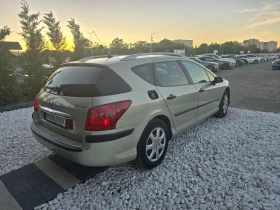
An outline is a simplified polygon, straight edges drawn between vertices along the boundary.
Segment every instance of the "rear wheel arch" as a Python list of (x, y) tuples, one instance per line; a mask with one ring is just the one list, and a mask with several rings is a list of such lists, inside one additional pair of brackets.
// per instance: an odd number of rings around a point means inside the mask
[(155, 119), (161, 120), (161, 121), (165, 123), (169, 130), (170, 135), (168, 139), (169, 140), (171, 139), (173, 135), (172, 132), (170, 119), (166, 116), (164, 115), (160, 115), (156, 116), (149, 121), (151, 121)]

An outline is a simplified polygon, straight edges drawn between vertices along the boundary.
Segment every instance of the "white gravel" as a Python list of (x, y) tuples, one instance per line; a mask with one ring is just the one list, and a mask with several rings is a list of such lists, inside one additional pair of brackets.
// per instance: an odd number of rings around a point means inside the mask
[(33, 108), (26, 108), (22, 109), (0, 113), (0, 175), (4, 174), (40, 159), (46, 156), (51, 152), (36, 141), (33, 137), (29, 127), (32, 121), (32, 116), (31, 118)]
[[(84, 183), (75, 186), (48, 203), (41, 205), (39, 209), (155, 209), (280, 209), (280, 115), (276, 114), (234, 109), (230, 109), (228, 116), (221, 120), (213, 118), (180, 136), (170, 143), (168, 152), (163, 164), (152, 170), (146, 171), (129, 164), (110, 168)], [(30, 129), (32, 108), (0, 113), (0, 175), (33, 162), (48, 155), (50, 151), (39, 144), (32, 136)]]
[(170, 143), (168, 152), (163, 164), (153, 170), (145, 171), (130, 164), (110, 168), (84, 183), (77, 185), (63, 194), (59, 194), (57, 198), (38, 207), (44, 209), (203, 209), (280, 209), (280, 115), (276, 114), (234, 109), (230, 109), (228, 116), (221, 120), (213, 118), (180, 136)]

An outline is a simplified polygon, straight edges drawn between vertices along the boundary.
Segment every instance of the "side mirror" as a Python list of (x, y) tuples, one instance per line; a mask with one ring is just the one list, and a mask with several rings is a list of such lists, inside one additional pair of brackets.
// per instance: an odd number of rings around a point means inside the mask
[(214, 85), (218, 83), (222, 83), (223, 82), (223, 78), (219, 76), (217, 78), (216, 76), (213, 82), (213, 86)]

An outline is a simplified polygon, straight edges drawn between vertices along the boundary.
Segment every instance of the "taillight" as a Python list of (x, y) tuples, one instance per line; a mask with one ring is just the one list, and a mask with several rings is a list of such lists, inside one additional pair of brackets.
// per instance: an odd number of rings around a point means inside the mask
[(39, 110), (39, 106), (38, 101), (39, 94), (37, 94), (34, 101), (34, 111), (38, 111)]
[(121, 117), (127, 110), (130, 106), (132, 102), (129, 100), (125, 100), (127, 101), (121, 101), (102, 105), (91, 108), (88, 112), (86, 121), (85, 130), (92, 131), (98, 131), (111, 130), (116, 128), (116, 125), (118, 121)]

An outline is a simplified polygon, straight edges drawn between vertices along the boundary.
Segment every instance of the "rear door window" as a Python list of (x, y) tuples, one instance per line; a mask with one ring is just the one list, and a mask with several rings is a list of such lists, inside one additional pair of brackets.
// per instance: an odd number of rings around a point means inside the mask
[(45, 85), (44, 90), (49, 93), (63, 96), (76, 97), (93, 97), (96, 84), (97, 80), (102, 68), (98, 67), (75, 66), (66, 66), (57, 70), (50, 78)]
[(157, 86), (165, 87), (178, 86), (185, 85), (189, 84), (185, 74), (178, 63), (176, 62), (178, 61), (168, 61), (166, 62), (158, 62), (154, 64), (155, 66), (155, 72), (157, 80)]

